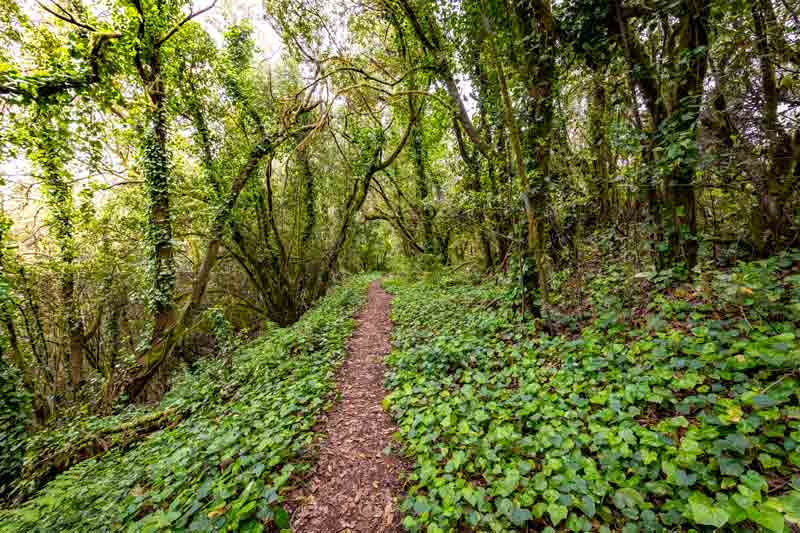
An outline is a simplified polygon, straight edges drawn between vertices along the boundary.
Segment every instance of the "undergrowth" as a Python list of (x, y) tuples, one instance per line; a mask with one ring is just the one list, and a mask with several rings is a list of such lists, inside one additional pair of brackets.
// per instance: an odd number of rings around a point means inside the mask
[[(334, 373), (343, 356), (353, 325), (352, 314), (364, 300), (371, 277), (360, 276), (333, 292), (291, 327), (276, 330), (234, 354), (232, 360), (225, 357), (204, 361), (195, 372), (183, 374), (155, 412), (185, 415), (139, 441), (118, 448), (109, 436), (107, 453), (80, 462), (45, 485), (35, 496), (20, 507), (0, 512), (0, 531), (161, 531), (165, 530), (224, 531), (261, 531), (266, 527), (288, 527), (288, 515), (280, 504), (289, 480), (309, 467), (307, 449), (313, 437), (312, 427), (331, 401), (335, 388)], [(72, 429), (63, 428), (34, 438), (25, 464), (29, 471), (43, 456), (122, 423), (129, 423), (144, 415), (142, 409), (115, 417), (87, 419), (76, 423)], [(35, 490), (36, 480), (27, 479), (16, 491)]]
[(20, 377), (15, 369), (6, 364), (4, 360), (0, 358), (0, 451), (0, 495), (0, 499), (6, 497), (12, 483), (17, 477), (21, 469), (25, 444), (25, 428), (31, 412), (30, 396), (22, 385)]
[(388, 358), (390, 394), (384, 402), (399, 424), (399, 439), (415, 462), (403, 507), (405, 528), (413, 531), (599, 531), (780, 531), (800, 522), (800, 319), (800, 255), (794, 253), (699, 277), (696, 286), (687, 285), (674, 292), (653, 288), (643, 315), (625, 310), (612, 289), (618, 282), (598, 276), (589, 295), (594, 320), (577, 332), (554, 337), (540, 334), (515, 314), (507, 291), (443, 276), (419, 283), (397, 278), (392, 281), (395, 350)]

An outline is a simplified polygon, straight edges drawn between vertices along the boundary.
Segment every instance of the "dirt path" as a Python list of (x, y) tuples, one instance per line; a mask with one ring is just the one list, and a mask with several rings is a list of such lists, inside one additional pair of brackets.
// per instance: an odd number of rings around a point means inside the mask
[(402, 531), (396, 498), (401, 488), (400, 479), (404, 465), (397, 457), (384, 455), (383, 451), (391, 442), (391, 435), (397, 430), (388, 414), (383, 411), (381, 403), (385, 395), (383, 384), (384, 368), (383, 358), (390, 350), (389, 335), (391, 328), (389, 317), (390, 297), (375, 281), (369, 288), (368, 304), (357, 318), (358, 326), (348, 345), (348, 356), (337, 376), (337, 384), (341, 397), (329, 413), (323, 429), (325, 435), (321, 443), (319, 460), (305, 487), (292, 495), (298, 507), (292, 518), (292, 531), (328, 533), (348, 532), (357, 533)]

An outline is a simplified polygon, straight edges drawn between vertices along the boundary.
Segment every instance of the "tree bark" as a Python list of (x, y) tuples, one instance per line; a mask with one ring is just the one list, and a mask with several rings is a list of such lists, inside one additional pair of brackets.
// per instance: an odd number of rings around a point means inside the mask
[(611, 219), (611, 206), (609, 190), (610, 151), (605, 130), (606, 114), (606, 107), (605, 74), (598, 66), (592, 74), (592, 91), (589, 115), (590, 120), (589, 131), (591, 140), (592, 162), (595, 189), (599, 203), (598, 222), (604, 223)]
[(796, 181), (796, 169), (800, 155), (800, 128), (793, 137), (785, 131), (778, 119), (779, 93), (776, 80), (775, 65), (779, 59), (776, 48), (781, 47), (780, 43), (785, 43), (780, 29), (774, 21), (774, 12), (770, 0), (754, 0), (751, 5), (751, 12), (755, 33), (755, 46), (758, 53), (761, 78), (762, 103), (762, 127), (767, 146), (766, 169), (763, 174), (754, 176), (753, 183), (756, 195), (756, 200), (751, 215), (751, 234), (757, 254), (763, 257), (776, 250), (786, 230), (790, 225), (785, 203)]
[[(644, 46), (628, 27), (627, 21), (623, 19), (620, 1), (609, 2), (607, 22), (610, 37), (622, 42), (630, 72), (637, 71), (637, 77), (630, 76), (644, 97), (654, 131), (651, 147), (658, 146), (668, 153), (669, 144), (689, 138), (693, 143), (664, 177), (665, 198), (669, 216), (662, 218), (658, 192), (652, 183), (647, 183), (650, 213), (656, 227), (656, 247), (666, 247), (666, 253), (656, 252), (656, 265), (659, 269), (674, 265), (684, 258), (690, 271), (697, 262), (697, 228), (696, 205), (693, 178), (699, 157), (696, 141), (696, 130), (707, 65), (707, 51), (709, 43), (708, 27), (710, 7), (708, 0), (683, 0), (676, 5), (678, 22), (674, 29), (674, 38), (664, 40), (663, 56), (671, 59), (672, 67), (680, 67), (671, 75), (677, 80), (673, 83), (661, 83)], [(645, 162), (659, 163), (648, 144), (642, 148)], [(685, 53), (687, 58), (678, 58)], [(666, 217), (669, 225), (663, 224)]]
[(488, 18), (484, 15), (483, 22), (490, 39), (494, 65), (497, 72), (504, 109), (504, 114), (510, 138), (517, 180), (527, 222), (527, 233), (526, 246), (524, 255), (529, 269), (531, 258), (535, 261), (535, 273), (525, 272), (521, 273), (524, 292), (524, 302), (536, 318), (541, 317), (541, 304), (536, 302), (536, 292), (540, 293), (541, 301), (546, 301), (546, 277), (544, 271), (544, 229), (542, 221), (543, 195), (541, 191), (531, 191), (522, 148), (520, 130), (513, 116), (513, 105), (511, 100), (506, 78)]

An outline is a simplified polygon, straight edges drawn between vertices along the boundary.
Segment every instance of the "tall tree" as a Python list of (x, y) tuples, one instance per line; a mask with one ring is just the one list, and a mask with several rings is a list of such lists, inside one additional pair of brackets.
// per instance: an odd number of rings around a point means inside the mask
[(793, 189), (800, 180), (798, 169), (800, 165), (800, 127), (793, 133), (787, 132), (778, 119), (780, 92), (776, 75), (776, 66), (787, 61), (800, 66), (800, 54), (789, 47), (785, 40), (783, 29), (778, 25), (771, 0), (756, 0), (751, 3), (751, 13), (761, 78), (762, 105), (761, 110), (762, 129), (766, 140), (766, 153), (765, 170), (754, 175), (754, 186), (756, 197), (751, 216), (752, 236), (756, 250), (761, 255), (777, 249), (779, 241), (783, 239), (790, 224), (790, 219), (785, 203)]
[[(627, 9), (618, 2), (609, 2), (606, 18), (609, 36), (622, 50), (635, 86), (642, 95), (650, 120), (650, 140), (645, 144), (646, 160), (650, 160), (652, 154), (655, 174), (663, 179), (664, 196), (657, 195), (658, 185), (644, 183), (645, 187), (651, 188), (650, 200), (651, 208), (659, 228), (658, 257), (659, 267), (664, 267), (683, 260), (691, 270), (697, 262), (698, 238), (694, 177), (699, 158), (697, 142), (697, 126), (707, 68), (707, 55), (710, 42), (709, 31), (710, 2), (703, 0), (684, 0), (653, 11), (646, 9)], [(651, 54), (637, 32), (633, 31), (629, 21), (636, 18), (658, 22), (662, 38), (657, 57)], [(662, 80), (660, 72), (666, 72), (669, 80)], [(673, 16), (678, 23), (672, 25), (667, 21)], [(634, 106), (638, 106), (638, 101), (634, 94)]]

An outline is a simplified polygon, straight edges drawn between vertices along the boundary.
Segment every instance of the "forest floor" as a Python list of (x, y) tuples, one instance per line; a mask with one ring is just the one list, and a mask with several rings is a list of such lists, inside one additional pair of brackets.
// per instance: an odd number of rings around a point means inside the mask
[[(78, 417), (76, 423), (39, 432), (29, 441), (18, 489), (24, 503), (0, 509), (0, 533), (67, 531), (217, 531), (376, 532), (530, 531), (619, 533), (709, 531), (789, 533), (800, 517), (800, 251), (711, 271), (688, 283), (636, 273), (617, 261), (600, 261), (579, 292), (563, 281), (553, 322), (562, 334), (550, 335), (515, 309), (519, 296), (510, 280), (440, 272), (393, 274), (377, 284), (375, 275), (357, 276), (332, 291), (295, 325), (274, 329), (227, 358), (208, 358), (180, 374), (155, 413), (189, 413), (132, 444), (126, 430), (152, 420), (154, 413), (144, 407), (106, 417)], [(41, 458), (75, 448), (97, 434), (112, 447), (90, 460), (82, 460), (53, 479), (35, 469)]]
[(369, 287), (368, 304), (357, 317), (357, 329), (348, 345), (348, 355), (337, 376), (337, 387), (340, 397), (320, 426), (322, 434), (319, 444), (319, 459), (305, 484), (292, 495), (296, 508), (292, 521), (293, 530), (299, 532), (379, 532), (402, 531), (396, 498), (400, 491), (404, 465), (398, 457), (383, 452), (391, 447), (391, 437), (398, 429), (381, 405), (386, 393), (384, 386), (384, 356), (390, 352), (389, 336), (392, 326), (389, 316), (391, 298), (376, 281)]

